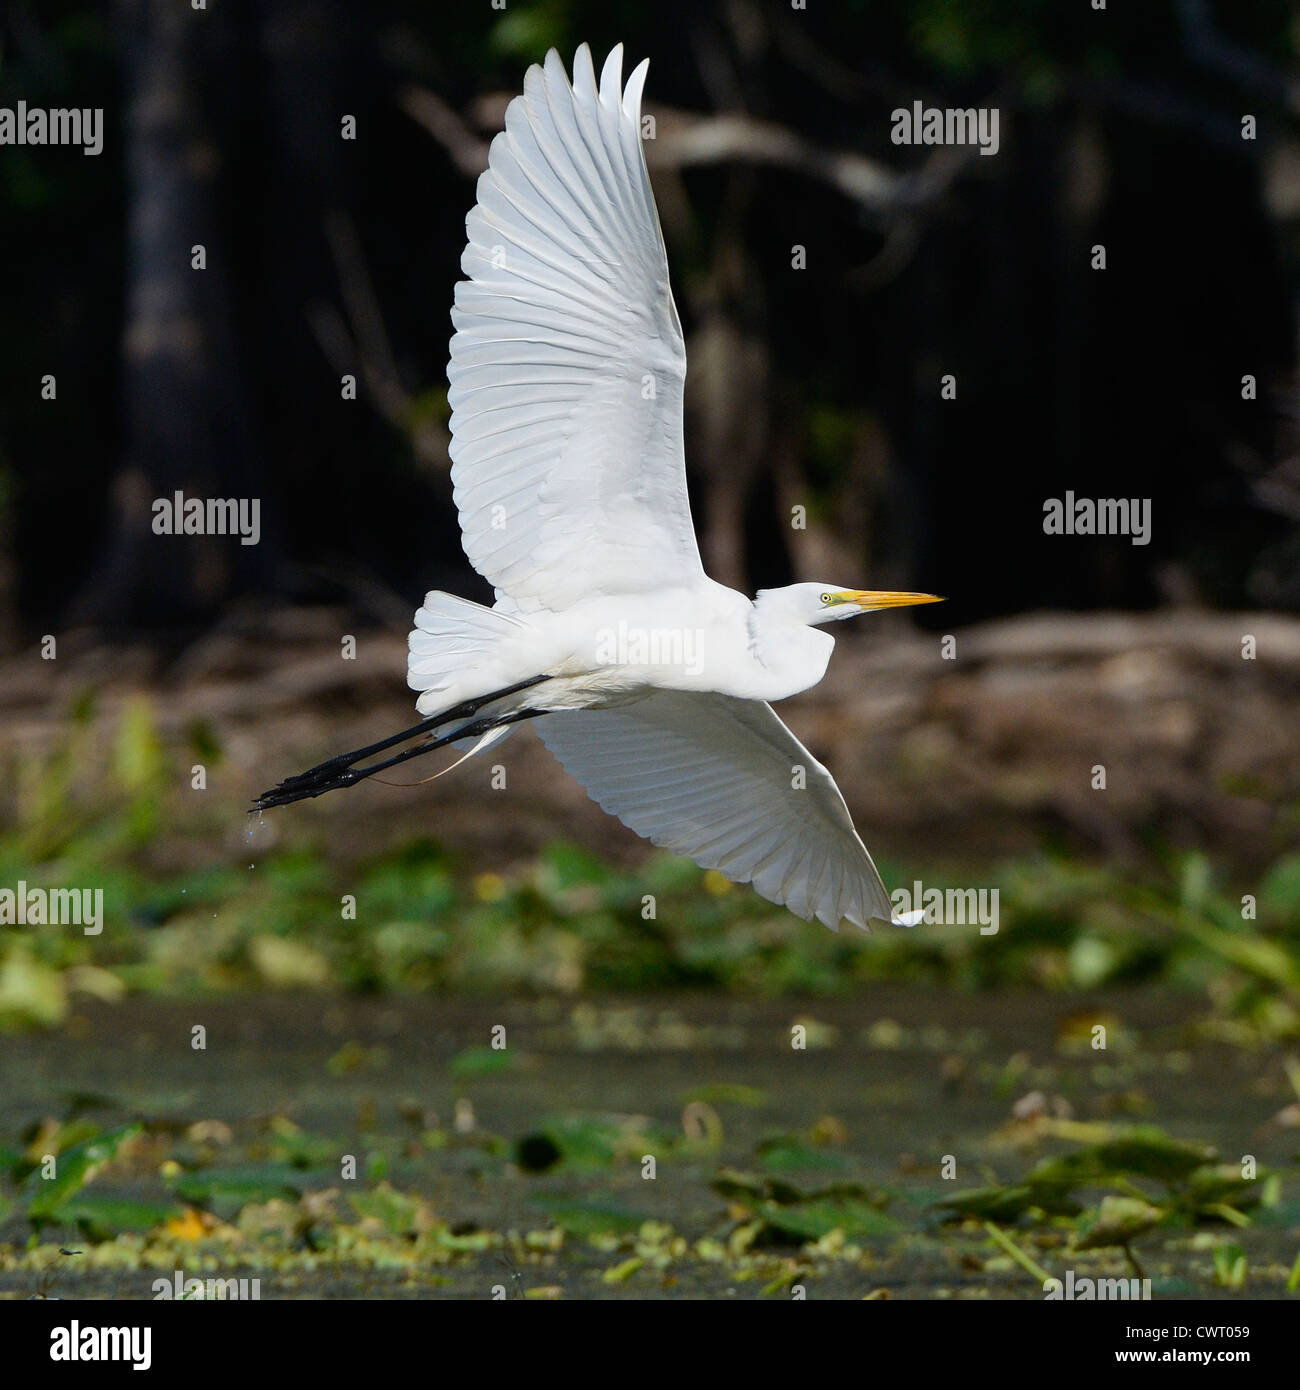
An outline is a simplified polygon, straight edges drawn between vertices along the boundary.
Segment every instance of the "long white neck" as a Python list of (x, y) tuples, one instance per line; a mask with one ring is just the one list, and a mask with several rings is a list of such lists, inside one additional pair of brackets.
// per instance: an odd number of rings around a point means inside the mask
[(752, 649), (756, 662), (756, 698), (778, 700), (796, 694), (818, 683), (825, 674), (834, 645), (834, 639), (828, 632), (808, 625), (797, 616), (780, 589), (760, 591), (754, 602), (750, 623)]

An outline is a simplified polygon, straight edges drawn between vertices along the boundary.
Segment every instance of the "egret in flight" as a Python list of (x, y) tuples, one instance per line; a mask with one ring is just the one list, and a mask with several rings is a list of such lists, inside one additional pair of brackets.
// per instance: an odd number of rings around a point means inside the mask
[(611, 51), (598, 82), (587, 46), (576, 53), (572, 85), (555, 50), (528, 71), (478, 183), (453, 311), (449, 370), (454, 495), (468, 561), (496, 590), (491, 608), (437, 590), (426, 595), (409, 638), (408, 680), (423, 720), (411, 728), (287, 779), (255, 803), (263, 810), (351, 785), (392, 766), (453, 743), (479, 753), (530, 719), (547, 747), (600, 805), (641, 836), (830, 927), (895, 921), (890, 900), (831, 775), (798, 741), (770, 706), (820, 682), (835, 644), (826, 626), (865, 612), (939, 601), (934, 595), (801, 583), (746, 597), (704, 573), (689, 510), (683, 451), (684, 343), (641, 142), (640, 106), (647, 61), (622, 85), (622, 47)]

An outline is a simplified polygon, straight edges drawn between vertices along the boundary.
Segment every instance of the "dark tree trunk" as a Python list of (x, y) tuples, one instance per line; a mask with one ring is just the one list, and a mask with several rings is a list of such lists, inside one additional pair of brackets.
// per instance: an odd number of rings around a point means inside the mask
[[(125, 63), (127, 212), (126, 299), (123, 351), (124, 453), (112, 494), (108, 539), (99, 563), (74, 607), (74, 620), (146, 628), (203, 624), (236, 594), (262, 588), (272, 564), (265, 515), (260, 545), (242, 545), (236, 535), (155, 535), (153, 501), (182, 491), (186, 497), (262, 499), (263, 466), (252, 426), (236, 321), (237, 272), (232, 263), (225, 157), (234, 147), (225, 117), (241, 84), (233, 17), (165, 0), (119, 0), (117, 11)], [(206, 269), (192, 269), (192, 247), (206, 248)]]

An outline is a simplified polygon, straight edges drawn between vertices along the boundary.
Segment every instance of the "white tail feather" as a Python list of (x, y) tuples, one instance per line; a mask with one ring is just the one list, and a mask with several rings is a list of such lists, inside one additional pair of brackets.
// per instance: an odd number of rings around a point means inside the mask
[(422, 715), (432, 714), (445, 703), (444, 694), (454, 685), (462, 686), (476, 665), (492, 654), (503, 639), (517, 633), (522, 624), (513, 616), (442, 591), (429, 591), (415, 617), (415, 627), (409, 635), (408, 687), (421, 693), (416, 707)]

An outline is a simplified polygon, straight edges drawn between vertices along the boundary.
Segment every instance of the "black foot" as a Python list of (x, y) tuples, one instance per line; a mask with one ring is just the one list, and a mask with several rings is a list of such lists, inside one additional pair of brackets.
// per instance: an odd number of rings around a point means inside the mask
[(525, 710), (502, 717), (486, 716), (439, 738), (429, 739), (386, 760), (360, 768), (354, 766), (357, 762), (455, 720), (469, 719), (486, 705), (549, 679), (549, 675), (540, 675), (467, 702), (428, 718), (405, 730), (366, 747), (334, 757), (302, 773), (290, 777), (257, 798), (252, 809), (262, 811), (304, 799), (313, 798), (333, 789), (349, 786), (384, 769), (465, 738), (481, 736), (496, 727), (534, 717), (544, 711)]

